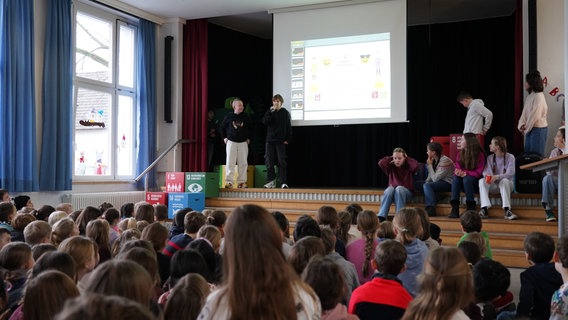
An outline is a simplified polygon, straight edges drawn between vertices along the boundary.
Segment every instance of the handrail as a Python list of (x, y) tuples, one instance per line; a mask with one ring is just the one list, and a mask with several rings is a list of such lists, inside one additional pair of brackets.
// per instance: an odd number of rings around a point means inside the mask
[[(134, 179), (137, 183), (143, 177), (147, 175), (147, 173), (155, 167), (169, 152), (170, 151), (179, 144), (184, 143), (194, 143), (195, 141), (196, 140), (186, 139), (180, 139), (175, 142), (158, 156), (141, 174)], [(145, 183), (145, 191), (148, 191), (148, 181), (146, 178)]]

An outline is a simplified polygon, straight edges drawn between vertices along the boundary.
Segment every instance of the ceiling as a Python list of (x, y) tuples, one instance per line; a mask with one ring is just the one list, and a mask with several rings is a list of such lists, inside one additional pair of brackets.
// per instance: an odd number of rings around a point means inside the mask
[[(319, 0), (117, 0), (166, 19), (171, 18), (195, 19), (206, 18), (212, 23), (267, 39), (272, 39), (272, 15), (267, 12), (274, 9), (323, 4), (337, 2), (356, 4), (362, 2), (369, 2), (369, 0), (351, 0), (341, 1)], [(510, 15), (515, 11), (516, 0), (407, 0), (408, 8), (408, 25), (434, 24), (497, 17)]]

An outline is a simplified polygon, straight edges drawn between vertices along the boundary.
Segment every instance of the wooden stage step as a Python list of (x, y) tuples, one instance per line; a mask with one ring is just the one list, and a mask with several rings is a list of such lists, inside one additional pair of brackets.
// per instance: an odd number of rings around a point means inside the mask
[[(280, 211), (286, 215), (290, 222), (292, 232), (296, 221), (300, 216), (305, 215), (315, 216), (317, 209), (324, 205), (332, 206), (338, 210), (344, 210), (346, 206), (352, 203), (358, 203), (365, 209), (378, 212), (383, 190), (356, 189), (262, 189), (248, 188), (250, 189), (220, 189), (220, 197), (206, 199), (206, 208), (222, 210), (229, 213), (237, 206), (253, 203), (264, 207), (270, 211)], [(549, 234), (556, 240), (558, 232), (558, 226), (556, 222), (544, 222), (544, 211), (540, 205), (541, 194), (523, 194), (513, 193), (512, 198), (512, 210), (520, 219), (509, 221), (504, 219), (499, 195), (490, 195), (493, 205), (489, 210), (489, 218), (483, 220), (483, 230), (488, 233), (493, 253), (493, 258), (508, 267), (524, 268), (528, 267), (523, 248), (523, 242), (526, 235), (534, 231), (540, 231)], [(445, 193), (445, 198), (440, 201), (436, 209), (437, 216), (430, 219), (439, 226), (441, 230), (442, 245), (455, 246), (463, 233), (458, 219), (451, 219), (447, 217), (451, 210), (449, 203), (450, 193)], [(422, 195), (416, 195), (409, 206), (424, 208)], [(393, 216), (395, 212), (395, 207), (391, 206), (389, 217)], [(460, 212), (465, 211), (465, 205), (461, 205)]]

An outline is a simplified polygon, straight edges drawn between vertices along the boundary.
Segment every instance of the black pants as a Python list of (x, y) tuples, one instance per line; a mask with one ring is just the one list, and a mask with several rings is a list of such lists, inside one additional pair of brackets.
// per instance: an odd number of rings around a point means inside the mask
[(286, 145), (282, 143), (266, 143), (265, 163), (267, 170), (267, 181), (271, 181), (275, 180), (276, 176), (274, 167), (276, 159), (278, 162), (278, 167), (280, 183), (283, 184), (287, 184), (287, 166)]

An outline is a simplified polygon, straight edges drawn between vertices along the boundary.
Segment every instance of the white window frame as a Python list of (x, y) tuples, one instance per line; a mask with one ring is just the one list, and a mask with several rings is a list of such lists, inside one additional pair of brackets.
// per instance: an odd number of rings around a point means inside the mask
[[(138, 130), (137, 94), (136, 89), (136, 61), (134, 61), (134, 82), (132, 88), (119, 85), (118, 82), (119, 71), (118, 64), (118, 57), (120, 30), (120, 26), (125, 26), (137, 28), (137, 19), (115, 11), (106, 7), (97, 5), (96, 7), (80, 2), (75, 2), (73, 9), (73, 74), (74, 86), (73, 90), (74, 122), (76, 118), (77, 94), (79, 88), (102, 91), (111, 95), (111, 119), (110, 145), (107, 150), (112, 153), (109, 157), (111, 172), (107, 175), (75, 175), (75, 166), (77, 160), (73, 157), (73, 181), (83, 182), (126, 181), (131, 181), (136, 175), (136, 169)], [(111, 21), (113, 38), (113, 44), (111, 78), (112, 79), (110, 83), (76, 76), (75, 72), (76, 58), (76, 19), (78, 11), (91, 16)], [(117, 153), (120, 147), (119, 145), (120, 141), (117, 122), (118, 114), (118, 101), (119, 95), (128, 96), (133, 99), (132, 126), (133, 137), (130, 137), (131, 141), (132, 163), (131, 161), (132, 174), (128, 175), (118, 175)], [(73, 122), (73, 155), (77, 147), (75, 142), (76, 124)], [(134, 57), (137, 57), (137, 38), (135, 38), (134, 49)]]

